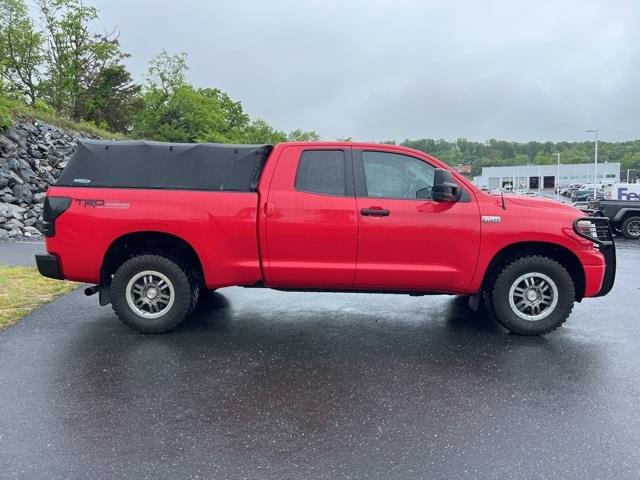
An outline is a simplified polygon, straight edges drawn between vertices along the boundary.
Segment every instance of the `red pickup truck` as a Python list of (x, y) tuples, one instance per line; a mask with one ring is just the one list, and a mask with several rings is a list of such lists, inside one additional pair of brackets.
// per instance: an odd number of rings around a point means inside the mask
[(496, 320), (514, 334), (541, 335), (559, 327), (570, 314), (575, 301), (607, 294), (613, 286), (615, 274), (615, 247), (607, 218), (587, 218), (578, 209), (546, 199), (486, 194), (436, 158), (415, 150), (397, 146), (361, 143), (285, 143), (272, 146), (170, 144), (150, 142), (110, 142), (82, 140), (56, 185), (49, 188), (42, 217), (48, 254), (37, 256), (38, 269), (47, 277), (91, 283), (86, 294), (99, 293), (100, 305), (111, 303), (117, 316), (126, 324), (145, 334), (169, 331), (188, 316), (196, 304), (199, 292), (230, 286), (265, 287), (282, 290), (422, 294), (469, 295), (472, 309), (483, 305)]

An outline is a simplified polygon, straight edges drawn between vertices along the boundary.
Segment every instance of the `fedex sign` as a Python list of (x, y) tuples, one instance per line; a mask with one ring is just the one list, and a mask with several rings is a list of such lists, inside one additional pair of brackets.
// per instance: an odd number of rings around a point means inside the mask
[(618, 200), (633, 201), (640, 201), (640, 194), (628, 190), (630, 189), (626, 187), (623, 188), (618, 188)]

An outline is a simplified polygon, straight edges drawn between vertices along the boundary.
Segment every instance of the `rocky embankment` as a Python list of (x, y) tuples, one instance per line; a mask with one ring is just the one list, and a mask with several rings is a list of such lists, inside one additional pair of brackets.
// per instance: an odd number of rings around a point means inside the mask
[(77, 133), (71, 133), (36, 120), (26, 119), (18, 119), (13, 127), (0, 132), (0, 240), (40, 237), (43, 203), (47, 187), (57, 179), (76, 145)]

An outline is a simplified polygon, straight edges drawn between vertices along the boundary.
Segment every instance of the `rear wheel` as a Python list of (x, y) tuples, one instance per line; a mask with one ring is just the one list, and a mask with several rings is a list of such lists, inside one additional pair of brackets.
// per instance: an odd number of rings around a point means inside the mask
[(124, 262), (116, 271), (112, 280), (110, 293), (113, 309), (120, 320), (131, 328), (143, 333), (161, 333), (171, 330), (187, 317), (197, 302), (197, 288), (188, 271), (170, 258), (157, 255), (139, 255)]
[(626, 239), (640, 239), (640, 216), (633, 216), (628, 218), (623, 222), (622, 227), (622, 233)]
[(497, 273), (490, 295), (490, 304), (497, 321), (513, 333), (524, 335), (541, 335), (554, 330), (564, 323), (571, 313), (575, 299), (575, 288), (572, 278), (564, 267), (554, 260), (543, 256), (526, 256), (508, 263)]

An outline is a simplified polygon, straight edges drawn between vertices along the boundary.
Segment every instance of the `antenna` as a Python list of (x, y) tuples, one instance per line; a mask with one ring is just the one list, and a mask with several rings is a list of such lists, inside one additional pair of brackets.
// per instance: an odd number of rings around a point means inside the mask
[(501, 196), (501, 205), (503, 210), (506, 210), (506, 206), (504, 196), (503, 190), (502, 189), (500, 190)]

